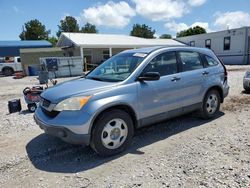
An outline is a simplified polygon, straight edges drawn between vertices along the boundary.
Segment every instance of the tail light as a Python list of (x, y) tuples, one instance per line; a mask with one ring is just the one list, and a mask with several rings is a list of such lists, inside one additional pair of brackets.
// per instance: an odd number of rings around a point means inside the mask
[(224, 82), (226, 82), (228, 77), (228, 73), (225, 65), (221, 59), (219, 59), (221, 64), (222, 64), (222, 65), (224, 69)]

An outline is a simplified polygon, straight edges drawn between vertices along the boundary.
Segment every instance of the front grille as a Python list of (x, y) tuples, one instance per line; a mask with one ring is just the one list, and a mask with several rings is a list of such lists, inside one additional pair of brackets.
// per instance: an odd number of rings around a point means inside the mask
[(54, 118), (61, 112), (57, 111), (53, 111), (55, 110), (49, 111), (47, 110), (42, 107), (42, 111), (43, 111), (45, 115), (51, 118)]

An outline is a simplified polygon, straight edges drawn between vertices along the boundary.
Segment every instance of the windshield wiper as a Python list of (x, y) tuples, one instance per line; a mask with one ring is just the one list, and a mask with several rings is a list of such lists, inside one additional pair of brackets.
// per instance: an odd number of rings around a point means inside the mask
[(99, 81), (103, 81), (104, 80), (98, 77), (87, 77), (87, 79), (90, 79)]

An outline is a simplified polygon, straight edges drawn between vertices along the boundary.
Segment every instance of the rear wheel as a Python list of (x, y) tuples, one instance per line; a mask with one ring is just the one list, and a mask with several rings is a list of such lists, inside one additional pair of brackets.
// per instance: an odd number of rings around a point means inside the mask
[(133, 122), (129, 114), (124, 111), (117, 109), (112, 110), (102, 113), (95, 123), (93, 131), (92, 130), (91, 146), (99, 155), (104, 156), (108, 156), (116, 154), (121, 152), (125, 150), (131, 142), (134, 132)]
[(3, 74), (6, 76), (10, 76), (14, 74), (14, 70), (11, 68), (4, 68), (3, 70)]
[(202, 107), (201, 112), (201, 117), (205, 119), (209, 119), (215, 117), (218, 113), (219, 112), (221, 99), (218, 91), (213, 89), (209, 91), (208, 91), (204, 98)]

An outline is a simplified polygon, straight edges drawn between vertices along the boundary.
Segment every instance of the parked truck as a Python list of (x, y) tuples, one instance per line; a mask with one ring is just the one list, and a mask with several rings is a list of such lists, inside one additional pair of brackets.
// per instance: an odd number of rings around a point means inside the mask
[(0, 71), (3, 75), (7, 76), (11, 76), (12, 75), (16, 72), (23, 71), (21, 63), (21, 61), (20, 57), (0, 57)]

